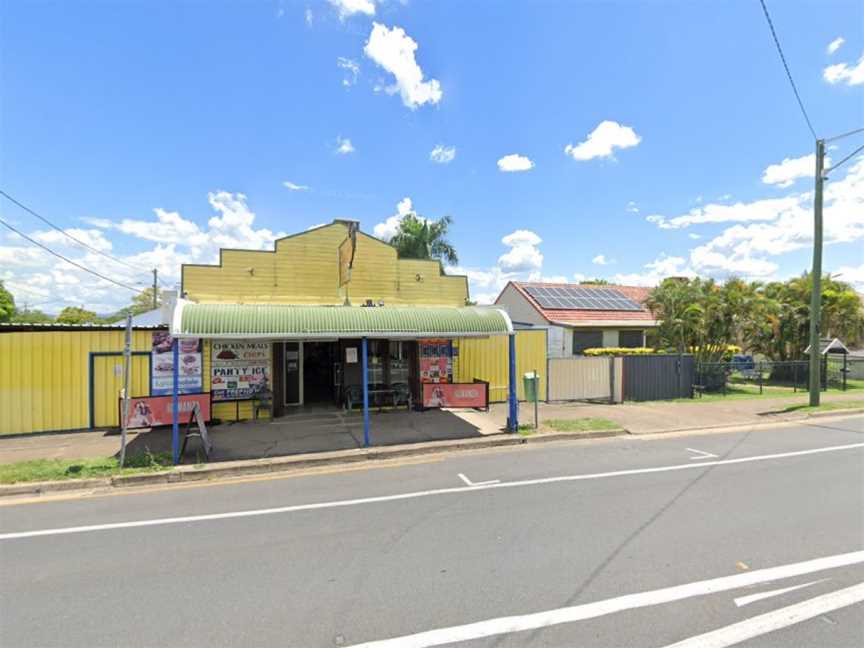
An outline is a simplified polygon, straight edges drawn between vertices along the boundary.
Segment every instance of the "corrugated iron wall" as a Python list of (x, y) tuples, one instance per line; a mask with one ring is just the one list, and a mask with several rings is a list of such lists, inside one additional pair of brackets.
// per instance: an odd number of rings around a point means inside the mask
[[(10, 332), (0, 334), (0, 434), (57, 430), (83, 429), (90, 426), (89, 358), (91, 353), (122, 352), (124, 336), (123, 330), (87, 331), (61, 331)], [(150, 352), (152, 344), (152, 331), (133, 331), (133, 350)]]
[[(490, 382), (490, 402), (502, 402), (507, 400), (509, 368), (508, 336), (496, 336), (481, 339), (467, 338), (454, 341), (454, 347), (458, 347), (458, 356), (454, 363), (454, 379), (458, 382), (470, 382), (475, 378)], [(540, 397), (545, 400), (546, 390), (546, 330), (521, 330), (516, 333), (517, 376), (517, 398), (524, 401), (523, 374), (536, 369), (540, 376)]]

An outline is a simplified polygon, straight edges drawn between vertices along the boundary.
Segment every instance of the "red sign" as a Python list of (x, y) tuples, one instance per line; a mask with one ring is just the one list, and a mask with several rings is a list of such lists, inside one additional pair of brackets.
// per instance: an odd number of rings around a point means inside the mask
[(483, 382), (475, 383), (456, 383), (442, 384), (426, 383), (422, 384), (423, 390), (423, 406), (431, 408), (440, 407), (454, 407), (485, 408), (488, 404), (488, 384)]
[[(128, 429), (147, 428), (173, 424), (173, 416), (172, 396), (163, 396), (131, 398), (129, 405)], [(194, 403), (198, 404), (204, 421), (209, 421), (211, 417), (210, 400), (210, 394), (181, 394), (179, 398), (179, 407), (178, 422), (184, 424), (189, 422)], [(122, 398), (120, 404), (122, 417)]]

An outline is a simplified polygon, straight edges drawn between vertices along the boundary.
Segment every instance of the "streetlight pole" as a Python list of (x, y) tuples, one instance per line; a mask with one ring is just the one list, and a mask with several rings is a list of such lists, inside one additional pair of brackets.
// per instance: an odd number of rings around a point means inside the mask
[(820, 332), (821, 310), (821, 286), (823, 231), (823, 197), (824, 173), (825, 141), (817, 138), (816, 145), (816, 167), (814, 205), (814, 235), (813, 264), (811, 276), (812, 287), (811, 294), (809, 339), (810, 344), (809, 363), (809, 403), (812, 408), (820, 404), (821, 375)]

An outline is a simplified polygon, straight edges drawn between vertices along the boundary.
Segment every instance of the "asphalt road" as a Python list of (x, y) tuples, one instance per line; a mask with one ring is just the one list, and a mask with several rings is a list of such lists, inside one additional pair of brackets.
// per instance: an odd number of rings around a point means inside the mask
[(864, 416), (771, 430), (649, 439), (617, 438), (448, 455), (367, 469), (104, 496), (0, 505), (0, 644), (4, 646), (431, 646), (670, 646), (864, 646)]

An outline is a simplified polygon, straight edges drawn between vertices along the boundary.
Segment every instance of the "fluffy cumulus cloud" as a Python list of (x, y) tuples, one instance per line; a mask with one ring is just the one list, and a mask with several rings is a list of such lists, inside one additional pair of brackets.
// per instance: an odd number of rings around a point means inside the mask
[(388, 241), (397, 233), (400, 224), (402, 220), (406, 215), (415, 213), (412, 201), (410, 197), (404, 197), (397, 205), (395, 214), (389, 217), (384, 221), (375, 225), (373, 229), (374, 236), (382, 240)]
[(498, 169), (502, 172), (521, 172), (530, 170), (535, 166), (534, 162), (527, 157), (517, 154), (509, 154), (499, 159), (497, 162)]
[[(815, 153), (797, 158), (786, 158), (780, 163), (769, 165), (765, 170), (762, 177), (762, 182), (784, 188), (791, 186), (797, 180), (803, 178), (815, 179)], [(825, 168), (830, 167), (831, 159), (826, 157), (825, 162)]]
[(356, 84), (360, 70), (359, 64), (354, 60), (343, 57), (337, 57), (337, 67), (344, 71), (342, 82), (343, 87), (350, 87)]
[(502, 238), (502, 243), (511, 249), (498, 258), (498, 267), (505, 272), (526, 272), (539, 271), (543, 262), (543, 256), (538, 247), (542, 240), (537, 234), (529, 230), (517, 230)]
[(356, 150), (353, 145), (349, 138), (345, 138), (338, 136), (336, 140), (336, 147), (335, 152), (340, 155), (345, 155), (353, 153)]
[(615, 262), (613, 260), (609, 259), (603, 254), (599, 254), (592, 258), (592, 263), (596, 265), (608, 265)]
[(640, 211), (639, 207), (635, 201), (629, 201), (626, 206), (625, 210), (629, 213), (639, 213)]
[(664, 278), (678, 276), (694, 277), (697, 273), (691, 268), (687, 267), (687, 260), (683, 257), (662, 254), (654, 260), (644, 265), (644, 271), (633, 273), (621, 273), (614, 275), (611, 279), (612, 283), (636, 286), (654, 286), (659, 284)]
[(576, 145), (570, 144), (565, 145), (564, 153), (576, 160), (585, 161), (597, 158), (612, 158), (615, 150), (635, 147), (641, 142), (641, 138), (632, 127), (622, 125), (615, 121), (605, 120), (598, 125), (588, 136), (586, 140)]
[(309, 190), (309, 185), (303, 185), (299, 184), (289, 181), (284, 181), (282, 185), (291, 191), (305, 191)]
[(418, 64), (415, 55), (419, 45), (401, 27), (395, 26), (391, 28), (379, 23), (373, 23), (373, 27), (364, 49), (365, 55), (394, 77), (395, 82), (383, 89), (389, 94), (399, 94), (404, 105), (413, 110), (425, 104), (436, 104), (444, 97), (439, 80), (434, 79), (424, 80), (424, 73)]
[[(272, 249), (275, 238), (285, 235), (254, 226), (255, 215), (249, 208), (244, 194), (219, 191), (208, 194), (208, 201), (213, 214), (204, 224), (183, 217), (178, 212), (157, 208), (153, 218), (111, 220), (104, 218), (86, 219), (98, 229), (70, 228), (64, 231), (87, 246), (82, 245), (54, 230), (27, 232), (30, 236), (81, 265), (136, 289), (143, 289), (151, 282), (151, 269), (157, 269), (164, 286), (171, 286), (180, 280), (180, 263), (218, 263), (218, 249), (224, 247), (247, 249)], [(20, 303), (40, 307), (49, 312), (57, 312), (67, 305), (83, 306), (101, 313), (108, 313), (128, 304), (133, 293), (86, 272), (16, 237), (0, 247), (0, 276)], [(112, 240), (118, 236), (131, 238), (129, 247), (142, 249), (126, 253), (118, 252)], [(109, 254), (120, 262), (98, 253)]]
[(835, 53), (845, 42), (845, 38), (841, 36), (830, 42), (826, 49), (828, 54), (831, 55)]
[(862, 55), (856, 63), (840, 63), (828, 66), (823, 71), (823, 77), (825, 81), (832, 85), (839, 84), (844, 84), (850, 86), (855, 86), (864, 84), (864, 55)]
[(864, 293), (864, 262), (860, 266), (842, 266), (837, 269), (837, 272), (831, 274), (840, 280), (853, 285), (858, 292)]
[[(764, 199), (725, 205), (711, 203), (682, 215), (669, 218), (659, 215), (649, 216), (647, 220), (662, 229), (680, 229), (696, 224), (721, 224), (726, 228), (690, 251), (687, 266), (681, 269), (720, 278), (733, 275), (755, 278), (772, 278), (778, 270), (777, 258), (782, 255), (812, 246), (812, 193), (803, 191), (778, 198)], [(850, 161), (846, 176), (840, 176), (840, 170), (826, 186), (824, 198), (824, 244), (857, 243), (864, 238), (864, 155)], [(789, 176), (783, 176), (777, 171), (778, 184), (786, 187)]]
[(341, 21), (355, 14), (360, 14), (370, 16), (375, 15), (376, 8), (374, 0), (328, 0), (330, 4), (337, 10)]
[(447, 164), (453, 161), (456, 156), (456, 146), (444, 146), (443, 144), (439, 144), (434, 147), (429, 156), (431, 161), (440, 164)]
[(542, 271), (543, 255), (539, 248), (543, 240), (534, 231), (521, 229), (510, 233), (500, 240), (506, 251), (499, 258), (494, 266), (482, 268), (459, 266), (447, 268), (448, 274), (458, 274), (467, 276), (470, 290), (471, 298), (482, 304), (493, 303), (508, 281), (541, 281), (551, 283), (567, 283), (567, 277), (560, 275), (544, 275)]

